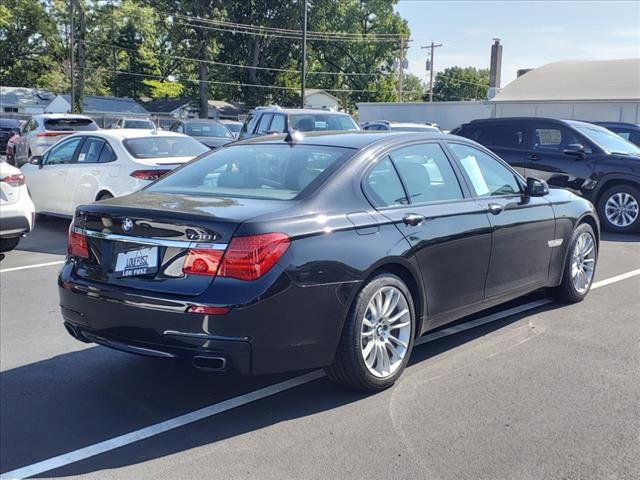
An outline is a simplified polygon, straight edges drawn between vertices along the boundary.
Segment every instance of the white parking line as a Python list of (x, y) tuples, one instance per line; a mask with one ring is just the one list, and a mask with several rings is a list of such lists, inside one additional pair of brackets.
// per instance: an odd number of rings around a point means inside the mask
[(61, 261), (55, 261), (38, 264), (24, 266), (7, 268), (5, 269), (0, 269), (0, 273), (4, 273), (9, 272), (29, 269), (45, 267), (50, 266), (63, 264), (65, 261), (63, 260), (59, 260)]
[[(141, 429), (137, 430), (64, 454), (1, 474), (0, 480), (21, 479), (40, 474), (140, 441), (213, 416), (250, 403), (291, 389), (319, 379), (325, 376), (324, 371), (319, 369), (215, 404)], [(523, 312), (534, 309), (546, 304), (552, 303), (552, 299), (544, 298), (479, 318), (475, 320), (426, 335), (417, 340), (415, 345), (419, 345)], [(592, 289), (612, 284), (635, 276), (640, 275), (640, 268), (629, 272), (596, 282), (592, 285)]]

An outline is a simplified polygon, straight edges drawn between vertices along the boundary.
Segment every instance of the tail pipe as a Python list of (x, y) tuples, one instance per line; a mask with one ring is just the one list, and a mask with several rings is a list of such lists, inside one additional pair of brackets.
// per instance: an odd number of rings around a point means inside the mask
[(200, 370), (212, 372), (223, 372), (227, 371), (228, 367), (228, 363), (226, 357), (218, 356), (199, 355), (192, 358), (192, 363), (194, 367)]

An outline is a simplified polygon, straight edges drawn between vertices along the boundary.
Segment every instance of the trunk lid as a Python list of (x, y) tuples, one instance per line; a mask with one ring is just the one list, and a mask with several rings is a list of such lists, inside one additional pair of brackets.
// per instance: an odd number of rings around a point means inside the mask
[(208, 287), (215, 277), (195, 274), (187, 275), (182, 270), (189, 248), (198, 248), (224, 251), (240, 224), (246, 219), (284, 207), (283, 202), (269, 202), (253, 200), (201, 197), (141, 192), (78, 208), (74, 222), (75, 231), (86, 234), (89, 251), (89, 259), (79, 258), (76, 264), (76, 274), (83, 278), (126, 288), (179, 295), (198, 295)]

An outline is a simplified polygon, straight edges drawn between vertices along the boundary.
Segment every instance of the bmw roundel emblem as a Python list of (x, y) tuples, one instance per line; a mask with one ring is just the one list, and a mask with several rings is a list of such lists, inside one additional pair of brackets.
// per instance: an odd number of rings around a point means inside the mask
[(125, 232), (130, 232), (133, 228), (133, 221), (129, 218), (124, 218), (122, 222), (122, 230)]

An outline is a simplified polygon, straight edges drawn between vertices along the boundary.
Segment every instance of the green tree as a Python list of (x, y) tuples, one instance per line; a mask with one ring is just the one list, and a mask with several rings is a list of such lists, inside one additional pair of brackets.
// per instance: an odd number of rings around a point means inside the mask
[(486, 98), (489, 85), (489, 69), (477, 69), (473, 67), (456, 67), (448, 68), (436, 75), (433, 88), (434, 96), (434, 101), (480, 100)]

